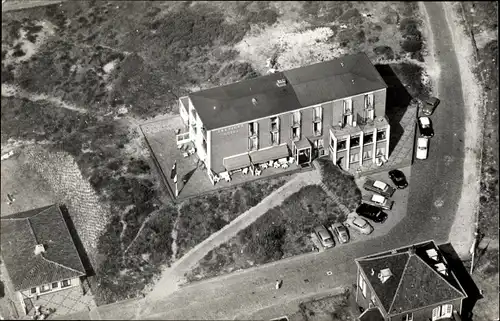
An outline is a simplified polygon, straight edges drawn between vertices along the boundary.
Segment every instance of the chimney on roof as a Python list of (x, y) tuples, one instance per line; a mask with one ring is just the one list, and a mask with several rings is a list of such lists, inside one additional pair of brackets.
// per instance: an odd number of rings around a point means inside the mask
[(384, 283), (393, 275), (390, 269), (388, 268), (380, 270), (380, 271), (378, 275), (379, 280), (383, 283)]
[(255, 107), (257, 104), (257, 99), (256, 98), (252, 98), (252, 103)]
[(277, 87), (282, 87), (286, 86), (287, 81), (285, 80), (287, 79), (278, 79), (276, 82)]
[(37, 255), (38, 255), (44, 252), (45, 252), (45, 248), (43, 244), (38, 244), (36, 245), (35, 246), (34, 252), (36, 256)]

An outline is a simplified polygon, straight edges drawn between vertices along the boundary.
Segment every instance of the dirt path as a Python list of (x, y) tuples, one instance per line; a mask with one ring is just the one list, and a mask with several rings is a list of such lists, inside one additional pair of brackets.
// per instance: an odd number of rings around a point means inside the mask
[(267, 197), (261, 202), (244, 213), (216, 233), (215, 233), (187, 253), (170, 267), (164, 271), (162, 277), (156, 284), (152, 292), (148, 294), (147, 298), (153, 300), (157, 300), (175, 291), (178, 287), (179, 283), (183, 281), (185, 273), (191, 269), (210, 251), (234, 237), (237, 233), (251, 224), (270, 209), (281, 204), (287, 197), (296, 192), (306, 185), (312, 185), (321, 183), (321, 177), (318, 171), (314, 170), (297, 174), (294, 178)]
[[(463, 169), (464, 177), (461, 195), (457, 212), (449, 236), (449, 241), (461, 257), (466, 257), (473, 242), (475, 218), (478, 205), (479, 197), (480, 152), (478, 148), (481, 138), (481, 128), (479, 124), (479, 116), (482, 109), (481, 89), (470, 68), (474, 65), (473, 50), (471, 40), (463, 32), (453, 7), (453, 3), (442, 3), (447, 23), (450, 29), (456, 54), (460, 69), (463, 97), (465, 105), (465, 152)], [(436, 54), (433, 44), (433, 35), (429, 26), (427, 33), (429, 56), (426, 60), (431, 70), (429, 74), (435, 89), (434, 94), (439, 96), (438, 86), (440, 71), (439, 66), (434, 58)], [(420, 3), (422, 13), (430, 26), (429, 18), (424, 5)]]
[(457, 213), (449, 236), (449, 240), (454, 246), (458, 254), (463, 257), (467, 254), (473, 243), (476, 224), (477, 211), (479, 206), (480, 180), (480, 176), (482, 129), (480, 125), (480, 117), (484, 104), (483, 93), (478, 81), (474, 75), (471, 69), (476, 64), (473, 53), (473, 49), (471, 40), (464, 32), (458, 21), (457, 13), (453, 8), (453, 3), (443, 2), (442, 4), (445, 10), (447, 22), (452, 32), (452, 37), (460, 68), (462, 85), (465, 107), (465, 155), (463, 171), (464, 179), (461, 196), (458, 207)]
[(40, 101), (45, 101), (49, 102), (58, 107), (82, 113), (87, 113), (86, 109), (78, 107), (70, 103), (64, 101), (57, 97), (50, 96), (46, 94), (31, 93), (23, 90), (16, 86), (7, 84), (1, 84), (1, 93), (2, 97), (14, 97), (29, 100), (33, 102)]

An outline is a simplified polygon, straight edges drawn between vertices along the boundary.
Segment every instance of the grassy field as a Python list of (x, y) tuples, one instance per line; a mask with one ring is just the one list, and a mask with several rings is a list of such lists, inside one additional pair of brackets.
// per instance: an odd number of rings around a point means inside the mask
[[(460, 9), (466, 20), (464, 27), (467, 33), (473, 36), (478, 60), (475, 69), (476, 77), (480, 79), (484, 92), (484, 109), (481, 175), (480, 188), (479, 229), (480, 234), (494, 244), (499, 242), (498, 218), (499, 198), (499, 173), (498, 126), (499, 122), (498, 109), (498, 2), (463, 2)], [(498, 309), (499, 255), (497, 247), (489, 246), (490, 247), (479, 251), (479, 256), (473, 277), (479, 288), (484, 291), (484, 299), (478, 301), (474, 309), (473, 320), (491, 320), (498, 319)]]
[[(48, 153), (65, 152), (74, 159), (85, 181), (96, 191), (103, 206), (110, 209), (102, 220), (108, 222), (97, 247), (87, 249), (96, 263), (99, 304), (126, 297), (149, 282), (161, 264), (170, 262), (171, 232), (178, 212), (169, 202), (153, 172), (150, 156), (137, 129), (137, 121), (174, 111), (177, 98), (192, 91), (266, 74), (265, 60), (273, 57), (279, 69), (293, 68), (350, 53), (364, 51), (374, 60), (411, 58), (418, 59), (420, 37), (417, 29), (420, 23), (414, 2), (363, 3), (347, 2), (254, 2), (68, 1), (58, 5), (2, 13), (2, 88), (1, 133), (2, 149), (15, 143), (44, 142)], [(246, 207), (230, 204), (229, 209), (219, 208), (206, 223), (199, 217), (192, 222), (200, 222), (200, 238), (190, 235), (191, 222), (181, 222), (179, 255), (236, 215), (220, 214)], [(75, 208), (92, 208), (84, 197), (75, 201)], [(57, 166), (64, 166), (55, 161), (50, 172), (58, 176)], [(185, 217), (195, 217), (192, 205)], [(402, 71), (400, 75), (409, 77), (415, 73)], [(202, 202), (213, 204), (214, 198)], [(43, 157), (36, 162), (48, 162)]]
[(288, 197), (281, 206), (275, 207), (264, 214), (254, 223), (240, 232), (227, 243), (220, 246), (207, 254), (197, 267), (187, 275), (188, 281), (192, 281), (212, 277), (253, 266), (267, 263), (299, 254), (310, 252), (313, 246), (309, 236), (315, 226), (322, 224), (330, 224), (336, 222), (341, 222), (346, 219), (337, 206), (324, 192), (319, 186), (305, 186), (296, 193)]

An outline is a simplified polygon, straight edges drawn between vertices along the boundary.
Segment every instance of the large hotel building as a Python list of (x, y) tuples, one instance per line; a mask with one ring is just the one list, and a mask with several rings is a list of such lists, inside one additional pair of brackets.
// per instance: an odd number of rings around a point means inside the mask
[(180, 114), (188, 130), (177, 137), (178, 142), (192, 142), (199, 158), (206, 166), (207, 173), (213, 183), (214, 175), (229, 172), (286, 157), (294, 157), (297, 164), (308, 164), (316, 157), (328, 157), (344, 169), (355, 168), (371, 162), (375, 163), (379, 157), (388, 159), (390, 127), (385, 112), (387, 86), (365, 53), (361, 53), (286, 71), (273, 73), (256, 78), (192, 93), (179, 99)]

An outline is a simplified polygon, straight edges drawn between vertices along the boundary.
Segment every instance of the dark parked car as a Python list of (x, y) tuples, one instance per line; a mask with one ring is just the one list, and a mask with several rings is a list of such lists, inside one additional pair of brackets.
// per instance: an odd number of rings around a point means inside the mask
[(399, 170), (396, 169), (394, 170), (389, 171), (389, 177), (396, 186), (397, 188), (402, 189), (406, 188), (408, 186), (408, 182), (403, 172)]
[(419, 132), (420, 130), (420, 135), (423, 137), (430, 138), (434, 136), (434, 132), (433, 130), (431, 121), (429, 117), (419, 117), (417, 123), (418, 121)]
[(434, 97), (420, 97), (419, 99), (422, 103), (422, 113), (427, 116), (433, 115), (432, 114), (437, 106), (439, 105), (440, 101), (438, 98)]
[(395, 190), (392, 186), (388, 185), (388, 184), (378, 180), (374, 180), (369, 178), (367, 178), (363, 186), (365, 190), (373, 192), (381, 195), (386, 197), (390, 197), (394, 194)]
[(356, 208), (356, 213), (360, 216), (364, 217), (373, 221), (373, 222), (380, 223), (384, 223), (387, 218), (389, 216), (378, 207), (363, 203), (363, 204), (359, 205), (357, 209)]

